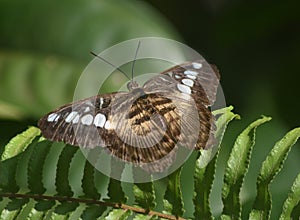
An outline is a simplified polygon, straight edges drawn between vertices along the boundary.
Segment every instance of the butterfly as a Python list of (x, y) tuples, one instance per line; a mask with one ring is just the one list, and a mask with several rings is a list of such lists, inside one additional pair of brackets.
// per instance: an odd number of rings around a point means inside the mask
[(174, 160), (179, 145), (193, 150), (210, 148), (214, 144), (215, 120), (209, 107), (215, 103), (220, 76), (216, 67), (209, 64), (203, 59), (177, 65), (156, 75), (140, 86), (132, 79), (127, 85), (129, 92), (116, 92), (105, 94), (101, 94), (65, 105), (47, 114), (39, 120), (38, 125), (44, 137), (52, 141), (64, 142), (68, 144), (90, 149), (101, 147), (111, 155), (121, 160), (141, 167), (148, 164), (152, 164), (151, 170), (155, 172), (162, 172), (171, 165)]

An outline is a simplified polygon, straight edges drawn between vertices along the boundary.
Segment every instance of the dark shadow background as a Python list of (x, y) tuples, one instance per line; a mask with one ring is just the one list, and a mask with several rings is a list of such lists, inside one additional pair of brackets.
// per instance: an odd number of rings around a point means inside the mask
[(151, 5), (161, 12), (176, 28), (187, 44), (195, 49), (209, 61), (216, 64), (221, 72), (223, 89), (229, 104), (234, 104), (236, 111), (246, 118), (249, 114), (258, 115), (263, 114), (278, 115), (289, 129), (300, 125), (300, 119), (298, 115), (300, 107), (299, 97), (300, 61), (300, 2), (291, 0), (283, 1), (261, 1), (257, 0), (249, 1), (238, 0), (232, 1), (225, 0), (183, 1), (160, 1), (150, 0)]

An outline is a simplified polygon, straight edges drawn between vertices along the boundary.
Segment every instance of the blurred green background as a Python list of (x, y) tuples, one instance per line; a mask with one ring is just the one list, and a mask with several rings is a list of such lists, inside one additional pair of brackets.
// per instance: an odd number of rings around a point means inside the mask
[[(99, 52), (119, 42), (133, 38), (152, 36), (169, 38), (183, 42), (196, 50), (210, 62), (216, 64), (220, 70), (222, 87), (228, 104), (235, 106), (235, 111), (242, 116), (242, 120), (234, 122), (229, 126), (223, 143), (212, 201), (214, 214), (218, 215), (222, 208), (220, 200), (223, 167), (235, 137), (249, 123), (263, 114), (274, 117), (271, 122), (258, 129), (256, 145), (253, 152), (253, 158), (242, 194), (245, 216), (254, 199), (256, 176), (262, 162), (273, 145), (278, 140), (289, 130), (300, 125), (298, 94), (300, 52), (300, 2), (291, 0), (283, 1), (244, 1), (240, 0), (230, 1), (223, 0), (181, 1), (145, 1), (62, 0), (44, 0), (40, 1), (28, 0), (0, 0), (0, 145), (2, 149), (9, 139), (31, 125), (35, 125), (40, 116), (62, 104), (72, 101), (73, 92), (81, 72), (93, 57), (88, 53), (92, 51)], [(299, 143), (292, 151), (284, 168), (272, 185), (274, 207), (272, 217), (278, 217), (284, 200), (293, 181), (300, 169), (300, 156)]]

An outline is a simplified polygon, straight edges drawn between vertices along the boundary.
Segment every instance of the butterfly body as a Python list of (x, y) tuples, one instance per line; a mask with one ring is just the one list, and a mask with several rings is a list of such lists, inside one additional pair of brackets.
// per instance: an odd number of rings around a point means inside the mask
[(139, 86), (135, 81), (130, 81), (127, 85), (129, 92), (117, 92), (99, 95), (65, 105), (49, 113), (41, 118), (38, 125), (46, 138), (53, 141), (62, 141), (69, 144), (87, 148), (103, 147), (112, 155), (122, 160), (138, 165), (155, 163), (154, 170), (160, 172), (170, 165), (174, 159), (179, 144), (189, 149), (195, 149), (208, 148), (213, 142), (213, 134), (215, 129), (214, 120), (209, 108), (214, 103), (220, 75), (205, 61), (191, 62), (176, 66), (157, 75), (146, 82), (143, 86)]

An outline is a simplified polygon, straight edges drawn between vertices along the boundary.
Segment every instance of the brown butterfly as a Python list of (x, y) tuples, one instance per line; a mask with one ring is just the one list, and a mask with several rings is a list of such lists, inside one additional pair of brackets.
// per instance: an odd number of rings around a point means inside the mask
[(147, 81), (144, 85), (140, 87), (134, 80), (128, 83), (129, 92), (117, 92), (106, 94), (102, 94), (62, 106), (41, 118), (38, 124), (44, 137), (52, 141), (60, 141), (85, 148), (103, 147), (112, 155), (120, 159), (140, 166), (150, 163), (154, 163), (152, 170), (159, 172), (170, 166), (174, 158), (178, 143), (190, 149), (207, 149), (213, 144), (214, 140), (213, 134), (215, 130), (214, 119), (209, 107), (215, 102), (220, 77), (216, 68), (203, 60), (197, 60), (172, 67)]

